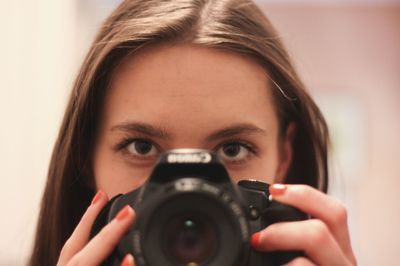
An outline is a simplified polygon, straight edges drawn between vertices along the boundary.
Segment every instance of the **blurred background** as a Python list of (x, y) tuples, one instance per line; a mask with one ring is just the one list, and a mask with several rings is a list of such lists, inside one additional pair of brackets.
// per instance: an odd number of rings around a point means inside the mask
[[(353, 246), (360, 265), (400, 265), (400, 251), (398, 241), (400, 234), (400, 118), (400, 1), (392, 0), (258, 0), (257, 2), (277, 28), (308, 88), (319, 104), (328, 121), (331, 130), (333, 141), (331, 194), (338, 198), (348, 206), (350, 227)], [(104, 0), (15, 0), (2, 2), (0, 13), (0, 22), (3, 26), (0, 47), (0, 75), (1, 79), (0, 116), (1, 121), (0, 140), (1, 185), (0, 190), (1, 214), (0, 231), (0, 265), (23, 265), (30, 251), (42, 192), (44, 187), (50, 154), (74, 78), (93, 37), (101, 22), (120, 1)]]

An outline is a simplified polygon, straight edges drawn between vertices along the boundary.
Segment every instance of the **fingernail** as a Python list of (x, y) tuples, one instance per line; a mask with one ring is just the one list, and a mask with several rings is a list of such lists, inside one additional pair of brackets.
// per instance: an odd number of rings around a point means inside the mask
[(120, 221), (124, 219), (128, 216), (130, 212), (130, 208), (129, 205), (127, 205), (119, 211), (115, 218), (116, 220)]
[(103, 196), (103, 193), (100, 189), (93, 198), (91, 204), (92, 205), (96, 204)]
[(283, 184), (274, 184), (269, 187), (269, 192), (271, 196), (272, 194), (272, 197), (274, 197), (278, 196), (283, 195), (287, 188), (287, 186)]
[(134, 260), (132, 255), (131, 254), (127, 254), (124, 258), (121, 264), (121, 266), (133, 266), (133, 264)]
[(250, 243), (252, 247), (257, 248), (260, 246), (260, 234), (261, 236), (260, 232), (258, 232), (256, 233), (251, 236)]

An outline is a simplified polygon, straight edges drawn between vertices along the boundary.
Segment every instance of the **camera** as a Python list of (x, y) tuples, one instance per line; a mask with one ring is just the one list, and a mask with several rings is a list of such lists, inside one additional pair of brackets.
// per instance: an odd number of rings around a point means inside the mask
[(109, 222), (115, 217), (119, 210), (128, 205), (135, 209), (136, 217), (133, 224), (103, 265), (111, 266), (119, 265), (127, 253), (134, 254), (136, 266), (201, 266), (205, 265), (216, 266), (234, 266), (255, 265), (271, 266), (284, 264), (303, 253), (296, 251), (258, 252), (250, 247), (249, 240), (252, 234), (274, 223), (284, 221), (294, 221), (308, 219), (307, 215), (294, 208), (269, 199), (268, 184), (251, 179), (239, 181), (237, 185), (232, 182), (224, 165), (217, 155), (207, 150), (193, 149), (176, 149), (162, 154), (145, 184), (132, 192), (114, 197), (103, 209), (97, 218), (91, 230), (91, 238), (95, 235)]

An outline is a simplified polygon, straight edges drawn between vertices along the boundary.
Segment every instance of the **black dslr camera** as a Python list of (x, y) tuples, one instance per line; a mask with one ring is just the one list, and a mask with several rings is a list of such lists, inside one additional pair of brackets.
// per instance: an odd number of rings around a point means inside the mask
[(130, 253), (134, 255), (137, 266), (201, 266), (205, 265), (216, 266), (236, 266), (247, 265), (256, 266), (261, 265), (266, 266), (281, 265), (300, 255), (298, 251), (289, 252), (285, 251), (264, 253), (258, 252), (251, 248), (249, 241), (252, 234), (276, 222), (301, 220), (308, 219), (305, 214), (292, 207), (286, 206), (269, 200), (268, 184), (253, 180), (242, 180), (237, 185), (233, 184), (224, 166), (216, 155), (206, 150), (188, 149), (171, 150), (161, 156), (147, 182), (141, 187), (127, 194), (114, 197), (103, 210), (97, 218), (92, 229), (91, 237), (98, 233), (103, 226), (113, 219), (121, 208), (128, 204), (135, 208), (136, 218), (133, 225), (103, 265), (119, 266), (125, 254)]

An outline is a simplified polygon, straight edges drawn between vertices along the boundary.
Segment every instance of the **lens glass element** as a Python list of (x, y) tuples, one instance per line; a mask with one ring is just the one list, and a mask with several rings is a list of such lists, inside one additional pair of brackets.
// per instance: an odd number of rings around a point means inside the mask
[(175, 264), (184, 265), (201, 265), (213, 257), (216, 253), (217, 241), (216, 228), (210, 220), (204, 218), (204, 216), (198, 214), (196, 215), (186, 213), (184, 214), (176, 215), (170, 219), (170, 220), (166, 225), (164, 232), (164, 250), (166, 254)]

